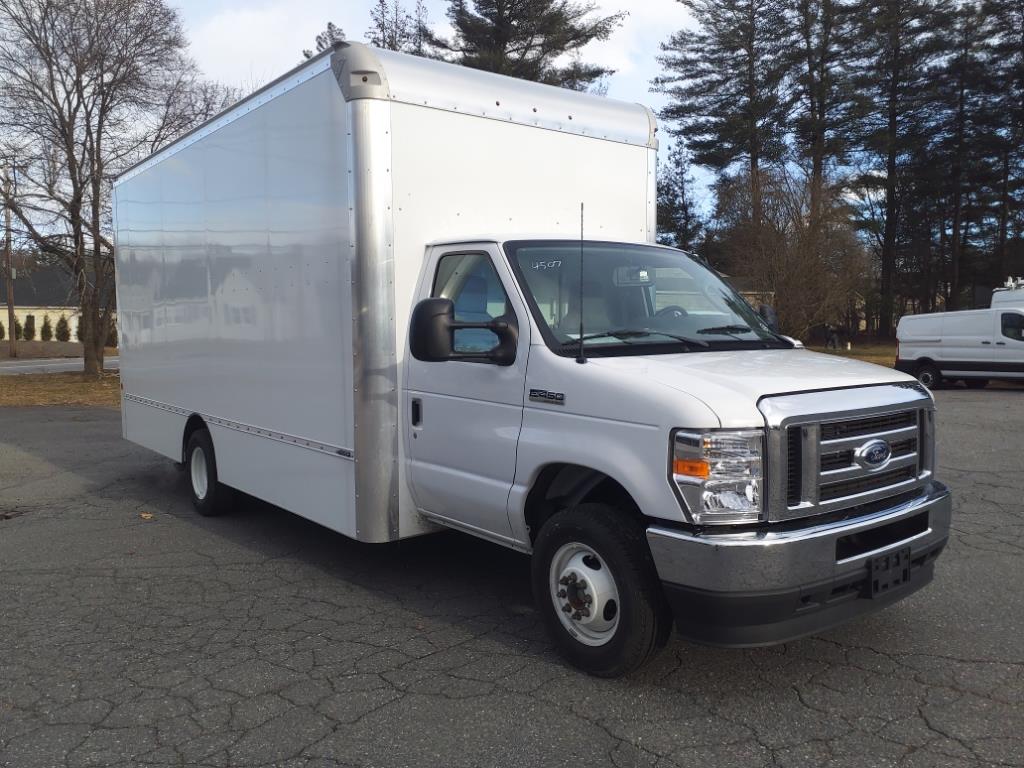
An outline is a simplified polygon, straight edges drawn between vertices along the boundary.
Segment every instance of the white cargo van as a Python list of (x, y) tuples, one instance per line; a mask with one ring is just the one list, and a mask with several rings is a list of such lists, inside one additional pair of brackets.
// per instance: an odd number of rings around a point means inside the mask
[(897, 327), (898, 350), (896, 368), (914, 376), (929, 389), (941, 385), (946, 381), (962, 380), (969, 388), (984, 388), (991, 379), (1024, 380), (1024, 283), (1018, 284), (1011, 280), (1005, 288), (996, 289), (993, 293), (991, 309), (986, 309), (903, 316)]
[(740, 647), (783, 642), (892, 603), (926, 584), (949, 533), (950, 493), (934, 476), (934, 407), (930, 394), (909, 376), (879, 367), (795, 349), (710, 270), (678, 250), (655, 246), (655, 121), (647, 108), (351, 44), (338, 44), (120, 176), (114, 196), (125, 437), (185, 465), (195, 506), (206, 515), (222, 510), (237, 488), (363, 542), (389, 542), (450, 527), (532, 555), (536, 604), (557, 645), (572, 662), (598, 675), (617, 675), (637, 667), (666, 642), (671, 628), (700, 641)]

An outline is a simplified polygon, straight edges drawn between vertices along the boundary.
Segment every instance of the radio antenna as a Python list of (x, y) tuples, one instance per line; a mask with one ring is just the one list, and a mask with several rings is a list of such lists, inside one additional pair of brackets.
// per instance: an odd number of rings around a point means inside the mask
[(584, 320), (583, 307), (584, 297), (583, 282), (584, 278), (583, 267), (584, 235), (584, 204), (581, 200), (580, 209), (580, 240), (579, 263), (579, 331), (577, 363), (582, 364), (586, 363), (584, 344)]

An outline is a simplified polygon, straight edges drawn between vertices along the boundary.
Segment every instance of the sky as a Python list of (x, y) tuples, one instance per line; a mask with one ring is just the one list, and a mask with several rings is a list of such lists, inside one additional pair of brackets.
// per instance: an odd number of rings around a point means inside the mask
[[(169, 0), (180, 10), (191, 45), (191, 54), (208, 78), (252, 91), (299, 63), (302, 49), (314, 47), (315, 36), (331, 21), (343, 29), (348, 39), (363, 41), (370, 25), (369, 8), (374, 0)], [(687, 9), (677, 0), (598, 0), (597, 5), (604, 14), (628, 10), (629, 16), (608, 41), (593, 43), (583, 50), (584, 59), (616, 69), (608, 81), (608, 97), (643, 103), (657, 110), (665, 103), (661, 95), (650, 92), (650, 81), (660, 72), (655, 58), (659, 44), (673, 32), (692, 23)], [(445, 16), (446, 0), (426, 0), (431, 25), (442, 34), (451, 29)], [(698, 174), (697, 197), (707, 196), (705, 174)], [(662, 138), (662, 158), (668, 143)], [(408, 0), (407, 7), (413, 6), (416, 0)]]

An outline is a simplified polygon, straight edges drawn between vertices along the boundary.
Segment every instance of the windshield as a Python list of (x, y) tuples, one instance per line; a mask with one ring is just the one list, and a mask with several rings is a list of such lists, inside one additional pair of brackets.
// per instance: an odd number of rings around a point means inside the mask
[(568, 355), (578, 349), (582, 322), (583, 342), (589, 354), (626, 354), (638, 351), (706, 351), (741, 348), (789, 347), (793, 346), (768, 328), (751, 306), (711, 270), (675, 248), (589, 241), (582, 242), (583, 276), (582, 285), (580, 279), (581, 242), (553, 240), (549, 241), (510, 241), (504, 245), (548, 345), (554, 350)]

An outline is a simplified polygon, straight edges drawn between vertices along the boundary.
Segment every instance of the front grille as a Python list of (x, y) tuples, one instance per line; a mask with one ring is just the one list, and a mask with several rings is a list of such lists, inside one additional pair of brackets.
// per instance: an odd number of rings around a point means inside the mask
[(904, 468), (856, 478), (856, 479), (821, 485), (819, 497), (821, 501), (830, 501), (841, 498), (853, 496), (906, 482), (915, 479), (917, 475), (917, 466), (909, 466)]
[(838, 422), (822, 423), (821, 428), (821, 441), (827, 441), (880, 433), (917, 425), (917, 411), (907, 411), (905, 412)]
[[(930, 402), (923, 402), (891, 412), (852, 415), (847, 418), (829, 418), (804, 421), (797, 418), (784, 425), (776, 445), (782, 454), (776, 478), (781, 487), (772, 496), (773, 501), (769, 519), (779, 521), (829, 514), (841, 514), (867, 504), (894, 502), (903, 494), (915, 491), (926, 482), (931, 473), (933, 429), (933, 413)], [(861, 449), (870, 454), (871, 443), (879, 440), (887, 442), (891, 455), (880, 467), (871, 466), (862, 457)]]

